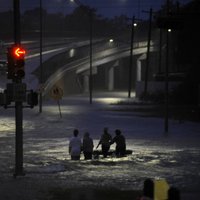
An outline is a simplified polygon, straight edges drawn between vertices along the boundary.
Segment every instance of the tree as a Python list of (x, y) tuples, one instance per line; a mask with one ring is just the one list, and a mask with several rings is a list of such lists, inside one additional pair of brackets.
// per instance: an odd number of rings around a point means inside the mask
[(1, 39), (5, 38), (9, 38), (9, 39), (13, 37), (13, 12), (11, 11), (8, 11), (0, 13), (0, 25), (1, 29), (0, 34)]

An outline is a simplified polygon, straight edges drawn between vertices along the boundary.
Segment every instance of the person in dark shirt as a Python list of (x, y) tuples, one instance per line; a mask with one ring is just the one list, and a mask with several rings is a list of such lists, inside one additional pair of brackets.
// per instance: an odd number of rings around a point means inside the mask
[(110, 149), (110, 143), (112, 139), (112, 137), (108, 132), (108, 128), (104, 128), (104, 130), (99, 142), (96, 148), (96, 150), (101, 143), (102, 151), (102, 153), (105, 159), (107, 157), (109, 149)]
[(91, 138), (89, 133), (87, 131), (84, 135), (83, 140), (83, 152), (85, 160), (92, 159), (93, 150), (93, 146), (94, 147), (92, 138)]
[(115, 131), (116, 136), (115, 136), (112, 140), (110, 144), (112, 144), (116, 143), (116, 155), (117, 157), (121, 157), (125, 156), (126, 150), (126, 144), (125, 137), (121, 134), (121, 130), (117, 129)]

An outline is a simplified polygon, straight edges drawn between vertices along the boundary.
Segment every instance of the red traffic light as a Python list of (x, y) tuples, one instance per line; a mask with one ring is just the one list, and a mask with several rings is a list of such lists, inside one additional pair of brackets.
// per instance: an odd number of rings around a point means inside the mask
[(24, 77), (25, 75), (24, 67), (25, 63), (24, 58), (25, 58), (25, 54), (26, 52), (24, 48), (19, 45), (12, 45), (12, 46), (8, 48), (7, 57), (8, 65), (7, 63), (8, 68), (7, 72), (7, 78), (10, 79), (20, 79)]
[(21, 47), (14, 47), (13, 49), (13, 53), (16, 58), (21, 58), (25, 56), (26, 51)]

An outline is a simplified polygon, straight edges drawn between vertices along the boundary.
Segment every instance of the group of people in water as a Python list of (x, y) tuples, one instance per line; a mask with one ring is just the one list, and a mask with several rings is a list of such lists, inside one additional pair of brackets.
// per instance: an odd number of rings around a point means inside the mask
[[(79, 135), (79, 131), (78, 129), (74, 129), (73, 133), (73, 137), (70, 139), (69, 144), (69, 151), (72, 160), (80, 160), (81, 152), (83, 152), (84, 158), (85, 160), (92, 159), (94, 146), (93, 140), (88, 132), (85, 133), (82, 142), (81, 140), (78, 135)], [(108, 153), (110, 149), (110, 146), (115, 143), (116, 144), (115, 153), (117, 157), (120, 157), (125, 156), (126, 148), (126, 143), (124, 135), (122, 134), (120, 129), (116, 129), (115, 131), (115, 135), (113, 138), (112, 135), (108, 132), (108, 128), (104, 128), (103, 133), (96, 148), (97, 149), (101, 144), (101, 148), (103, 156), (105, 159), (108, 155)]]

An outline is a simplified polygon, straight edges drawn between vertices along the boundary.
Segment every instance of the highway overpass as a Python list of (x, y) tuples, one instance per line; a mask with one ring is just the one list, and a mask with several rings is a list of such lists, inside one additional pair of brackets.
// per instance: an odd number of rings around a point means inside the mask
[[(44, 72), (43, 76), (44, 80), (44, 95), (48, 95), (54, 85), (56, 85), (60, 87), (64, 90), (64, 94), (72, 93), (85, 92), (89, 92), (90, 58), (89, 51), (90, 53), (89, 44), (85, 44), (85, 45), (73, 47), (49, 59), (42, 67)], [(93, 85), (95, 90), (107, 90), (111, 91), (113, 90), (127, 88), (128, 86), (127, 78), (128, 76), (129, 61), (130, 55), (130, 44), (116, 41), (112, 43), (109, 42), (108, 39), (99, 39), (94, 42), (92, 48), (93, 51), (92, 56), (92, 67)], [(144, 72), (144, 64), (146, 59), (147, 47), (147, 41), (134, 42), (133, 55), (133, 61), (134, 59), (133, 68), (133, 86), (135, 81), (142, 81), (142, 72)], [(158, 48), (156, 43), (151, 42), (150, 52), (156, 52)], [(40, 66), (34, 73), (39, 77), (40, 75)], [(125, 84), (118, 84), (123, 81)], [(62, 61), (64, 57), (65, 61)]]

